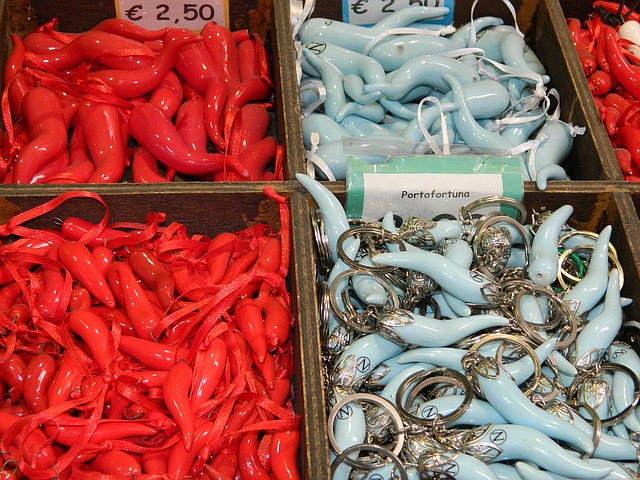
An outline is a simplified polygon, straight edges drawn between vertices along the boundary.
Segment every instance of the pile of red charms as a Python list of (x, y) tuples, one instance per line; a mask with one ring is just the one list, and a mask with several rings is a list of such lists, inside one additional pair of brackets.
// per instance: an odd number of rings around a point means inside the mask
[(616, 155), (620, 169), (626, 181), (640, 182), (640, 49), (637, 44), (619, 35), (620, 26), (625, 22), (640, 21), (640, 15), (619, 3), (601, 0), (593, 2), (594, 14), (583, 22), (575, 18), (567, 18), (567, 24), (584, 72), (587, 76), (589, 85), (601, 119)]
[(200, 235), (188, 236), (180, 222), (162, 226), (165, 214), (149, 213), (144, 223), (107, 224), (108, 212), (97, 225), (71, 216), (62, 221), (60, 230), (32, 230), (23, 224), (73, 198), (91, 198), (104, 203), (100, 197), (88, 192), (70, 191), (32, 210), (21, 213), (0, 228), (0, 235), (14, 241), (0, 246), (0, 401), (0, 468), (3, 478), (116, 478), (223, 478), (251, 478), (298, 479), (297, 464), (300, 417), (294, 413), (291, 401), (293, 354), (289, 333), (293, 320), (285, 279), (288, 270), (289, 228), (286, 200), (267, 187), (265, 193), (280, 205), (280, 232), (260, 223), (241, 231), (220, 233), (212, 238)]
[(3, 114), (5, 129), (1, 149), (0, 176), (5, 183), (116, 183), (124, 180), (140, 183), (172, 181), (178, 174), (189, 179), (229, 181), (282, 179), (283, 148), (271, 134), (270, 100), (273, 90), (266, 51), (260, 36), (245, 30), (232, 31), (213, 22), (207, 23), (199, 35), (185, 29), (169, 28), (151, 31), (124, 20), (108, 19), (86, 33), (77, 34), (54, 31), (55, 21), (45, 24), (22, 39), (12, 34), (13, 49), (4, 67)]

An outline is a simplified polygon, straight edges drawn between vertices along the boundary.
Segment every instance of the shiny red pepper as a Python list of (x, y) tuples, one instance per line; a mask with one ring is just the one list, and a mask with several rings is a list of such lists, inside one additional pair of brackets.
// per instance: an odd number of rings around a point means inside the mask
[(111, 333), (101, 318), (90, 310), (76, 310), (69, 313), (68, 318), (68, 325), (70, 330), (77, 335), (82, 338), (84, 345), (90, 350), (92, 357), (103, 372), (109, 371), (110, 363), (115, 359), (115, 347)]
[(87, 289), (78, 284), (74, 284), (72, 288), (70, 298), (69, 297), (68, 309), (72, 311), (77, 310), (89, 310), (92, 306), (92, 299), (91, 295)]
[(258, 34), (253, 33), (248, 35), (246, 39), (237, 44), (238, 65), (240, 78), (241, 82), (251, 78), (258, 77), (269, 78), (268, 66), (268, 62), (266, 50), (261, 38)]
[(287, 342), (293, 321), (293, 317), (287, 306), (272, 295), (267, 295), (263, 304), (263, 311), (265, 319), (265, 332), (268, 346), (271, 351), (283, 346)]
[(60, 364), (47, 390), (48, 408), (54, 407), (68, 400), (72, 390), (79, 387), (84, 376), (81, 369), (75, 363), (68, 350), (61, 355)]
[(187, 363), (180, 361), (175, 364), (173, 368), (169, 371), (163, 387), (164, 400), (168, 410), (175, 421), (182, 435), (185, 451), (190, 452), (194, 444), (195, 418), (192, 406), (189, 397), (189, 391), (191, 387), (193, 373), (191, 368)]
[(10, 387), (10, 393), (12, 398), (18, 399), (22, 396), (26, 367), (25, 363), (18, 354), (13, 353), (0, 364), (0, 381), (2, 381)]
[(258, 103), (250, 103), (242, 106), (234, 117), (227, 148), (227, 153), (234, 155), (239, 155), (249, 147), (261, 140), (265, 138), (270, 122), (269, 114), (264, 106)]
[(122, 121), (117, 108), (113, 105), (100, 102), (83, 102), (80, 106), (78, 113), (81, 126), (87, 146), (96, 169), (87, 183), (117, 183), (121, 181), (124, 175), (127, 161), (127, 153), (122, 134)]
[(207, 134), (218, 152), (227, 152), (227, 141), (224, 137), (223, 128), (223, 120), (224, 109), (229, 89), (227, 83), (222, 80), (210, 83), (207, 87), (205, 94), (204, 101), (205, 105), (204, 110), (204, 122)]
[(219, 69), (214, 63), (210, 55), (203, 42), (201, 41), (185, 46), (181, 51), (175, 63), (174, 68), (187, 83), (201, 95), (204, 95), (208, 85), (214, 82), (221, 80)]
[(618, 85), (618, 81), (613, 75), (602, 70), (598, 70), (589, 76), (588, 80), (589, 88), (593, 95), (597, 95), (601, 96), (606, 94), (614, 90)]
[(146, 474), (157, 475), (167, 474), (167, 465), (169, 457), (169, 450), (166, 449), (158, 452), (152, 452), (143, 454), (141, 459), (143, 472)]
[[(108, 68), (135, 68), (139, 63), (140, 59), (151, 59), (155, 56), (152, 50), (140, 42), (107, 32), (93, 30), (80, 35), (61, 48), (44, 53), (37, 53), (29, 52), (26, 58), (25, 65), (31, 68), (46, 68), (60, 71), (72, 68), (84, 62), (99, 59), (99, 62)], [(127, 55), (121, 56), (112, 54), (118, 51), (135, 53), (131, 56)]]
[(170, 27), (154, 30), (144, 28), (131, 21), (125, 19), (109, 18), (102, 21), (92, 28), (93, 31), (102, 31), (107, 32), (127, 38), (139, 41), (146, 41), (159, 40), (165, 37), (171, 29)]
[(271, 472), (275, 480), (296, 480), (300, 478), (297, 462), (297, 457), (300, 444), (300, 430), (281, 430), (273, 433), (269, 447), (270, 452), (269, 461)]
[(625, 124), (625, 125), (620, 126), (615, 137), (617, 144), (622, 148), (626, 149), (631, 155), (631, 159), (635, 168), (640, 171), (640, 127), (638, 126)]
[(158, 162), (144, 147), (136, 147), (133, 151), (131, 172), (134, 183), (166, 183), (171, 181), (161, 174), (159, 170)]
[[(149, 437), (157, 433), (157, 430), (146, 424), (138, 421), (124, 420), (108, 420), (99, 422), (89, 440), (90, 443), (99, 445), (104, 442), (132, 437)], [(78, 425), (76, 417), (69, 417), (68, 423), (64, 423), (64, 419), (57, 419), (57, 423), (45, 424), (45, 432), (51, 436), (55, 436), (55, 441), (61, 445), (66, 446), (71, 446), (75, 444), (86, 427), (83, 425)]]
[[(64, 219), (61, 226), (61, 232), (67, 240), (77, 241), (84, 237), (85, 234), (96, 226), (96, 224), (78, 217), (70, 216)], [(109, 240), (113, 238), (121, 238), (129, 236), (127, 232), (107, 227), (101, 229), (99, 234), (92, 240), (85, 244), (89, 247), (94, 247), (103, 246)]]
[(90, 156), (86, 143), (82, 129), (80, 125), (76, 125), (72, 133), (69, 145), (69, 155), (70, 165), (47, 180), (47, 183), (87, 183), (91, 177), (95, 172), (96, 168)]
[(27, 146), (21, 151), (13, 167), (13, 183), (32, 183), (35, 176), (48, 162), (63, 152), (67, 145), (67, 128), (63, 114), (62, 103), (57, 95), (47, 87), (35, 87), (28, 90), (22, 102), (22, 113), (30, 132), (31, 140)]
[(251, 248), (249, 251), (232, 261), (228, 266), (223, 277), (220, 282), (221, 284), (225, 284), (229, 283), (237, 278), (237, 276), (249, 270), (255, 263), (259, 255), (259, 248)]
[(54, 357), (47, 352), (43, 351), (34, 357), (26, 366), (24, 380), (23, 399), (33, 413), (39, 413), (49, 407), (46, 395), (48, 387), (56, 372), (56, 365)]
[(203, 28), (201, 32), (202, 40), (213, 61), (213, 63), (218, 69), (218, 78), (224, 80), (232, 88), (236, 86), (240, 82), (238, 66), (237, 48), (231, 31), (224, 26), (209, 21)]
[(92, 467), (104, 474), (111, 475), (120, 475), (136, 477), (142, 474), (142, 468), (137, 458), (131, 454), (121, 450), (107, 450), (109, 451), (99, 453), (89, 464)]
[(267, 469), (262, 465), (258, 451), (259, 440), (258, 437), (258, 432), (252, 431), (244, 434), (240, 441), (238, 453), (239, 460), (239, 470), (243, 478), (252, 479), (250, 480), (270, 479), (272, 478)]
[(157, 159), (165, 165), (176, 170), (177, 172), (189, 175), (207, 175), (229, 168), (244, 177), (248, 176), (248, 172), (240, 163), (236, 157), (219, 153), (215, 154), (209, 154), (196, 152), (189, 148), (182, 140), (175, 127), (162, 113), (158, 108), (150, 104), (141, 104), (132, 109), (129, 119), (131, 135)]
[[(56, 455), (51, 445), (48, 441), (47, 435), (39, 427), (20, 434), (16, 437), (15, 442), (20, 444), (19, 447), (24, 456), (25, 461), (35, 468), (44, 470), (49, 468), (56, 462)], [(20, 419), (12, 415), (0, 412), (0, 437), (15, 423)]]
[(193, 373), (193, 387), (191, 391), (190, 399), (194, 412), (203, 403), (210, 399), (222, 379), (228, 355), (228, 349), (226, 344), (222, 338), (216, 336), (209, 344), (204, 352), (198, 352), (196, 359), (196, 366)]
[(141, 280), (150, 288), (154, 290), (159, 301), (163, 308), (168, 309), (175, 299), (175, 282), (170, 272), (151, 250), (138, 246), (129, 247), (129, 254), (128, 258), (129, 264), (136, 275)]
[(95, 71), (88, 74), (86, 80), (88, 84), (94, 83), (111, 87), (114, 94), (121, 98), (130, 99), (149, 93), (161, 83), (175, 63), (181, 49), (185, 46), (198, 41), (198, 36), (187, 30), (183, 30), (181, 35), (167, 44), (149, 66), (134, 70), (125, 70), (119, 69)]
[(123, 305), (134, 331), (138, 337), (145, 339), (149, 339), (153, 338), (153, 332), (161, 319), (156, 310), (150, 302), (132, 269), (131, 266), (124, 262), (114, 262), (109, 269), (107, 276), (111, 284), (113, 284), (112, 278), (118, 280), (121, 289)]
[(163, 344), (141, 338), (128, 336), (123, 336), (120, 340), (119, 349), (130, 355), (148, 367), (154, 370), (169, 371), (179, 359), (180, 356), (175, 346)]
[(168, 457), (167, 471), (168, 477), (174, 479), (185, 478), (189, 472), (191, 467), (199, 452), (213, 437), (216, 430), (213, 422), (208, 420), (195, 428), (193, 438), (193, 446), (190, 451), (186, 451), (184, 442), (176, 442), (172, 447)]
[(183, 93), (181, 81), (176, 72), (171, 69), (160, 83), (160, 84), (151, 91), (149, 98), (149, 102), (159, 107), (168, 119), (172, 119), (182, 103), (183, 97)]
[(197, 98), (187, 100), (182, 103), (176, 114), (175, 123), (176, 129), (186, 146), (197, 152), (207, 152), (207, 142), (208, 138), (205, 126), (205, 103), (203, 99)]
[(219, 283), (223, 277), (227, 267), (229, 259), (232, 253), (234, 244), (238, 238), (234, 233), (228, 232), (224, 232), (215, 236), (211, 241), (208, 246), (206, 257), (207, 268), (209, 276), (209, 281), (214, 284)]
[(23, 43), (18, 35), (11, 33), (10, 35), (12, 40), (13, 48), (4, 65), (3, 72), (3, 85), (6, 87), (11, 83), (16, 76), (18, 72), (23, 66), (25, 55), (25, 48)]
[(603, 26), (603, 36), (606, 54), (611, 68), (611, 72), (623, 88), (636, 99), (640, 99), (640, 68), (630, 64), (626, 59), (618, 42), (618, 35), (614, 28), (607, 26)]
[(227, 448), (215, 454), (211, 460), (203, 465), (206, 473), (210, 480), (227, 480), (235, 478), (239, 462), (238, 457), (237, 448)]
[(254, 300), (249, 298), (242, 298), (236, 303), (235, 310), (235, 318), (242, 333), (246, 339), (251, 349), (256, 356), (259, 363), (264, 362), (267, 354), (267, 343), (263, 317), (262, 316), (262, 310), (258, 303)]
[(112, 308), (115, 307), (115, 301), (113, 293), (110, 289), (105, 278), (91, 253), (86, 246), (76, 241), (68, 241), (59, 246), (58, 251), (58, 256), (60, 261), (69, 271), (95, 298), (108, 307)]

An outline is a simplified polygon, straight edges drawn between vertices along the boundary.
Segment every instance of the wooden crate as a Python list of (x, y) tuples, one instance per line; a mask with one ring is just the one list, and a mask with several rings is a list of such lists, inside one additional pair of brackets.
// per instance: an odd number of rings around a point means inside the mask
[[(640, 251), (637, 240), (640, 236), (640, 223), (635, 213), (635, 208), (640, 209), (640, 192), (633, 197), (624, 191), (618, 191), (614, 188), (604, 191), (601, 182), (591, 182), (588, 186), (583, 182), (575, 182), (572, 186), (560, 185), (543, 192), (533, 188), (528, 188), (524, 196), (523, 202), (527, 208), (529, 217), (534, 211), (540, 212), (544, 209), (554, 210), (568, 204), (574, 206), (574, 211), (568, 222), (574, 228), (597, 233), (610, 224), (612, 228), (611, 242), (617, 251), (624, 274), (624, 284), (620, 295), (634, 299), (633, 303), (623, 309), (625, 320), (636, 320), (640, 315)], [(631, 344), (640, 353), (640, 331), (634, 327), (621, 329), (618, 338)], [(324, 183), (334, 195), (345, 205), (347, 193), (345, 189), (336, 183)], [(299, 230), (299, 235), (306, 237), (308, 242), (313, 240), (313, 231), (309, 222)], [(318, 207), (311, 196), (307, 195), (308, 204), (303, 215), (309, 215)], [(330, 452), (329, 442), (325, 441), (323, 449), (315, 451), (318, 455), (327, 456)], [(318, 434), (325, 435), (329, 426), (325, 424)], [(322, 403), (325, 410), (325, 415), (328, 416), (327, 404), (323, 399)], [(316, 317), (314, 328), (321, 328)], [(318, 474), (317, 478), (330, 478)], [(312, 261), (317, 265), (317, 258)], [(317, 301), (314, 308), (318, 308)]]
[[(572, 179), (582, 181), (623, 180), (609, 144), (603, 144), (600, 131), (601, 125), (587, 85), (573, 50), (573, 46), (562, 15), (562, 9), (558, 0), (519, 0), (512, 2), (517, 12), (518, 24), (526, 36), (527, 42), (543, 63), (551, 80), (547, 87), (557, 89), (560, 95), (561, 118), (578, 126), (586, 126), (586, 134), (575, 137), (573, 149), (563, 165)], [(513, 24), (512, 16), (501, 1), (484, 1), (477, 4), (474, 14), (475, 18), (483, 16), (496, 16), (504, 19), (506, 24)], [(317, 2), (312, 17), (342, 20), (341, 2), (337, 0)], [(455, 2), (454, 25), (459, 26), (470, 20), (472, 0), (459, 0)], [(290, 134), (302, 139), (302, 132), (299, 119), (291, 119), (289, 126)]]
[[(264, 42), (270, 62), (271, 75), (274, 85), (273, 108), (270, 134), (274, 135), (285, 150), (284, 167), (284, 180), (292, 179), (295, 173), (304, 170), (303, 157), (299, 153), (298, 140), (288, 135), (287, 128), (288, 119), (294, 115), (289, 111), (293, 106), (290, 99), (298, 96), (294, 73), (290, 67), (294, 61), (293, 50), (281, 50), (279, 44), (280, 40), (291, 38), (289, 22), (284, 2), (272, 0), (249, 0), (240, 2), (229, 2), (230, 30), (249, 29), (250, 32), (259, 34)], [(12, 45), (10, 34), (15, 33), (22, 37), (40, 25), (54, 18), (58, 18), (58, 29), (63, 32), (83, 32), (95, 26), (101, 21), (115, 16), (115, 2), (84, 0), (80, 1), (8, 0), (0, 0), (0, 61), (3, 65)]]
[[(195, 188), (198, 184), (184, 185), (175, 192), (160, 192), (146, 184), (124, 190), (117, 185), (95, 189), (109, 208), (109, 222), (143, 222), (146, 212), (163, 212), (167, 215), (165, 225), (175, 221), (185, 225), (188, 235), (204, 234), (210, 237), (224, 231), (239, 231), (258, 222), (269, 225), (277, 232), (280, 228), (280, 218), (277, 203), (264, 194), (263, 187), (252, 184), (237, 186), (217, 186), (213, 189)], [(299, 457), (301, 476), (306, 479), (329, 478), (316, 476), (314, 472), (323, 471), (329, 461), (320, 455), (325, 443), (325, 437), (320, 434), (324, 425), (322, 404), (319, 341), (313, 318), (313, 285), (308, 274), (312, 268), (311, 250), (307, 239), (295, 233), (308, 219), (304, 213), (308, 207), (305, 193), (276, 186), (277, 192), (285, 197), (289, 207), (293, 236), (291, 243), (290, 267), (287, 283), (296, 320), (293, 335), (295, 369), (293, 381), (293, 404), (295, 412), (302, 417), (302, 442)], [(100, 221), (105, 213), (104, 207), (94, 199), (75, 198), (64, 203), (58, 208), (29, 222), (26, 226), (33, 228), (55, 228), (55, 220), (75, 215), (94, 222)], [(4, 223), (18, 213), (43, 204), (65, 190), (53, 193), (50, 188), (36, 188), (30, 189), (5, 190), (0, 195), (0, 223)]]

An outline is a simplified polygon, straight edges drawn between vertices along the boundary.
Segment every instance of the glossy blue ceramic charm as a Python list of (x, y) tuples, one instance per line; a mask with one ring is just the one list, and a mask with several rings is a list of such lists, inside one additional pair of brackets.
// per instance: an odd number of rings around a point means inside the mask
[(505, 424), (495, 424), (475, 429), (466, 436), (467, 441), (463, 443), (466, 453), (484, 457), (488, 462), (499, 461), (511, 461), (518, 460), (530, 462), (554, 473), (572, 478), (594, 479), (602, 478), (608, 474), (610, 470), (608, 467), (594, 466), (562, 447), (552, 439), (535, 428), (521, 425), (504, 423)]
[(594, 449), (593, 441), (590, 436), (572, 424), (541, 408), (531, 402), (511, 379), (508, 374), (494, 359), (486, 358), (470, 366), (474, 378), (487, 401), (508, 421), (514, 424), (526, 426), (537, 429), (544, 434), (554, 439), (568, 443), (580, 451), (587, 453), (592, 453)]
[(532, 242), (528, 270), (528, 276), (535, 285), (547, 286), (554, 282), (557, 278), (558, 270), (558, 239), (562, 231), (563, 227), (573, 213), (573, 207), (570, 205), (564, 205), (547, 216), (538, 227)]
[(376, 255), (372, 258), (377, 264), (399, 267), (420, 272), (430, 277), (440, 286), (442, 290), (466, 302), (478, 304), (486, 304), (490, 302), (488, 295), (495, 286), (494, 282), (488, 278), (473, 272), (451, 261), (439, 254), (431, 252), (408, 252), (384, 253)]
[(382, 336), (398, 343), (424, 347), (437, 347), (450, 345), (480, 331), (491, 328), (507, 326), (510, 322), (507, 318), (499, 315), (474, 315), (446, 320), (440, 320), (420, 315), (401, 309), (383, 309), (377, 324)]
[(324, 224), (324, 230), (328, 239), (328, 243), (334, 262), (338, 259), (337, 250), (337, 241), (341, 234), (350, 228), (350, 226), (344, 209), (339, 201), (332, 192), (319, 182), (313, 179), (307, 175), (298, 173), (296, 178), (305, 188), (314, 199), (321, 210)]
[[(599, 303), (607, 289), (607, 285), (609, 276), (609, 242), (611, 235), (611, 226), (607, 226), (601, 232), (597, 240), (589, 259), (589, 266), (584, 277), (563, 296), (563, 300), (568, 303), (575, 302), (577, 306), (575, 313), (580, 316), (592, 309), (595, 305)], [(618, 308), (619, 310), (620, 299), (618, 294)]]

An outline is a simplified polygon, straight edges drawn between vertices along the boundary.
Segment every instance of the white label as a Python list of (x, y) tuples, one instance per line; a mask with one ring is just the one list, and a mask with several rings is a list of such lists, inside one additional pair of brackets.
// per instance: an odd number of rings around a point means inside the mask
[(441, 7), (448, 6), (452, 1), (447, 2), (444, 0), (343, 0), (343, 5), (345, 20), (349, 23), (356, 25), (364, 25), (373, 24), (378, 22), (390, 14), (410, 6), (418, 6)]
[(199, 32), (206, 23), (212, 21), (224, 26), (228, 27), (228, 0), (200, 1), (193, 1), (157, 0), (153, 1), (147, 0), (116, 0), (116, 13), (118, 18), (128, 20), (146, 29), (153, 30), (168, 27), (183, 28)]
[(503, 179), (501, 174), (457, 174), (453, 173), (437, 174), (398, 173), (394, 174), (363, 173), (364, 192), (363, 219), (369, 221), (378, 220), (391, 210), (395, 214), (405, 219), (410, 216), (418, 216), (430, 219), (442, 214), (449, 214), (457, 218), (460, 208), (481, 197), (503, 194)]

